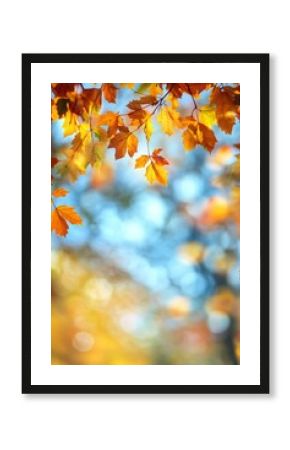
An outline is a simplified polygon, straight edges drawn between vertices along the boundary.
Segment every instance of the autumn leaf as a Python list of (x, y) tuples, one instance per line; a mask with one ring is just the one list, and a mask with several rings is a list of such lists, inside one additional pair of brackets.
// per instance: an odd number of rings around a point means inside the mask
[(127, 145), (129, 156), (131, 157), (136, 153), (138, 146), (138, 139), (134, 134), (130, 134), (127, 140)]
[(104, 125), (108, 127), (107, 133), (108, 137), (111, 137), (115, 135), (118, 129), (118, 126), (122, 124), (123, 123), (121, 118), (117, 113), (110, 111), (108, 111), (103, 114), (99, 115), (95, 118), (94, 118), (92, 122), (94, 129), (96, 126), (100, 126)]
[(67, 222), (74, 224), (81, 224), (82, 220), (74, 208), (66, 205), (60, 205), (53, 210), (51, 214), (51, 228), (56, 234), (60, 236), (64, 236), (67, 234), (69, 226)]
[(179, 98), (183, 95), (183, 93), (188, 91), (188, 87), (187, 87), (186, 83), (167, 83), (167, 88), (174, 97)]
[(127, 147), (127, 140), (129, 135), (130, 134), (125, 132), (121, 132), (117, 134), (111, 139), (111, 140), (109, 144), (109, 148), (114, 148), (116, 149), (115, 154), (115, 158), (118, 159), (122, 158), (126, 155)]
[(203, 124), (196, 121), (192, 121), (192, 122), (184, 132), (182, 136), (183, 140), (183, 144), (186, 151), (189, 151), (193, 149), (198, 145), (201, 145), (211, 152), (215, 146), (217, 141), (214, 132), (209, 128)]
[(216, 115), (215, 108), (208, 106), (200, 106), (198, 112), (198, 119), (199, 123), (201, 123), (210, 128), (217, 124), (217, 120)]
[(102, 85), (102, 92), (106, 100), (111, 103), (115, 103), (116, 99), (117, 89), (112, 83), (105, 83), (103, 84)]
[(150, 159), (148, 155), (142, 155), (136, 159), (135, 163), (135, 167), (136, 169), (139, 168), (144, 168), (149, 160)]
[(65, 158), (61, 160), (57, 167), (57, 173), (60, 177), (64, 178), (68, 181), (72, 182), (76, 181), (80, 174), (84, 174), (86, 168), (82, 161), (80, 164), (79, 154), (76, 156), (71, 148), (62, 148), (62, 153)]
[(62, 205), (57, 207), (58, 212), (62, 215), (63, 218), (72, 224), (80, 224), (82, 223), (82, 219), (74, 209), (75, 208), (66, 205)]
[(69, 136), (77, 132), (79, 128), (78, 119), (77, 121), (77, 116), (69, 110), (65, 113), (63, 125), (64, 134), (64, 138), (65, 137)]
[(52, 212), (51, 215), (51, 228), (57, 235), (62, 236), (66, 236), (68, 231), (69, 226), (65, 220), (59, 213), (56, 207)]
[(146, 123), (149, 113), (143, 109), (141, 108), (142, 109), (138, 109), (134, 110), (128, 114), (130, 121), (132, 126), (140, 126)]
[(143, 168), (146, 167), (145, 175), (150, 184), (152, 184), (156, 181), (163, 185), (167, 185), (168, 174), (166, 170), (163, 166), (169, 164), (169, 161), (167, 159), (160, 155), (162, 149), (155, 149), (151, 155), (145, 155), (147, 154), (142, 155), (136, 159), (135, 164), (135, 169)]
[(152, 161), (148, 166), (147, 166), (145, 175), (150, 184), (152, 184), (157, 181), (158, 182), (163, 185), (166, 186), (168, 181), (168, 174), (166, 170), (164, 167), (157, 164)]
[(68, 194), (68, 190), (64, 188), (59, 187), (61, 188), (56, 188), (52, 193), (53, 196), (56, 197), (63, 197), (67, 195)]
[(91, 132), (89, 124), (85, 122), (80, 125), (78, 133), (76, 133), (69, 148), (64, 148), (62, 151), (66, 158), (59, 162), (57, 169), (58, 173), (63, 176), (67, 176), (71, 181), (75, 181), (80, 175), (84, 174), (88, 165), (95, 167), (101, 166), (105, 155), (105, 150), (107, 146), (107, 132), (100, 127), (94, 127), (94, 133)]
[(149, 117), (146, 121), (145, 123), (144, 130), (147, 141), (149, 141), (152, 135), (153, 131), (153, 126), (152, 117)]
[(239, 93), (230, 87), (225, 87), (223, 88), (217, 87), (213, 89), (210, 100), (216, 107), (216, 114), (218, 126), (226, 133), (229, 134), (231, 133), (236, 120), (236, 118), (239, 114)]
[(157, 120), (159, 123), (161, 127), (163, 132), (171, 136), (174, 132), (174, 130), (179, 118), (179, 113), (171, 107), (167, 106), (163, 106), (165, 107), (162, 107), (158, 115), (157, 116)]
[(81, 98), (83, 102), (83, 106), (87, 112), (90, 112), (92, 106), (96, 109), (94, 110), (98, 110), (101, 108), (102, 102), (102, 93), (101, 89), (95, 88), (90, 88), (92, 89), (87, 89), (81, 94)]
[(154, 96), (156, 96), (162, 94), (162, 84), (160, 83), (154, 83), (150, 85), (150, 94)]
[(141, 108), (141, 104), (140, 104), (139, 100), (134, 100), (130, 101), (127, 105), (128, 108), (132, 110), (137, 110)]
[(116, 149), (115, 156), (116, 160), (124, 157), (128, 151), (129, 156), (131, 157), (136, 153), (138, 145), (138, 138), (133, 134), (128, 131), (121, 131), (112, 138), (109, 144), (109, 148), (114, 148)]
[(193, 96), (199, 96), (202, 91), (206, 89), (209, 89), (212, 85), (212, 83), (187, 83), (188, 92)]
[(160, 147), (159, 149), (155, 149), (152, 154), (152, 158), (157, 165), (162, 165), (160, 166), (168, 165), (170, 164), (168, 160), (164, 157), (159, 154), (163, 151), (162, 150)]
[(51, 83), (52, 91), (57, 97), (66, 97), (68, 94), (69, 93), (74, 91), (76, 86), (80, 84), (78, 83)]
[(155, 105), (157, 102), (156, 96), (152, 95), (147, 95), (142, 97), (138, 100), (139, 104), (144, 105)]

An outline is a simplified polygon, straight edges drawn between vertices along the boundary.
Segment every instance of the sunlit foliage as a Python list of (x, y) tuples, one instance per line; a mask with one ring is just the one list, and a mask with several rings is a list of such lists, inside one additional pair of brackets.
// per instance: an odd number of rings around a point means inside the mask
[[(126, 157), (135, 158), (135, 168), (144, 170), (145, 176), (150, 184), (159, 183), (165, 186), (169, 183), (167, 167), (171, 163), (164, 155), (165, 148), (152, 148), (150, 143), (152, 135), (157, 126), (166, 135), (181, 134), (184, 150), (188, 152), (202, 146), (205, 151), (212, 152), (217, 144), (217, 139), (213, 128), (216, 124), (223, 132), (230, 134), (240, 115), (240, 89), (238, 84), (228, 85), (212, 83), (160, 83), (135, 85), (134, 83), (120, 84), (104, 83), (97, 87), (93, 85), (86, 88), (83, 83), (52, 83), (52, 121), (62, 119), (63, 133), (64, 137), (71, 137), (70, 145), (64, 148), (59, 159), (53, 154), (52, 165), (56, 177), (68, 177), (72, 182), (86, 172), (88, 165), (94, 168), (102, 167), (106, 160), (106, 155), (109, 149), (114, 149), (116, 160)], [(82, 220), (74, 209), (65, 206), (55, 207), (53, 197), (65, 196), (67, 192), (60, 188), (52, 192), (52, 231), (61, 236), (67, 235), (69, 224), (81, 224)], [(117, 107), (112, 111), (107, 106), (111, 104), (118, 104), (118, 98), (124, 89), (130, 89), (131, 98), (122, 111)], [(184, 95), (191, 98), (192, 106), (190, 112), (184, 111), (180, 104), (180, 100)], [(147, 142), (147, 153), (139, 155), (139, 139), (143, 132)], [(200, 104), (199, 99), (203, 93), (207, 93), (207, 101)]]

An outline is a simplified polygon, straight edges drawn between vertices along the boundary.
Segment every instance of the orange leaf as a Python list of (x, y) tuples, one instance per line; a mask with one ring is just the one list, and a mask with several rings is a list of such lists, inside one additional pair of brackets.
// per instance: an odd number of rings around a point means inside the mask
[(68, 190), (64, 189), (66, 188), (56, 188), (52, 193), (53, 196), (56, 197), (63, 197), (67, 195), (68, 194)]
[(142, 155), (136, 159), (135, 164), (135, 169), (140, 168), (146, 167), (145, 166), (149, 160), (149, 156), (147, 155)]
[(189, 93), (193, 96), (198, 96), (202, 91), (211, 87), (211, 83), (189, 83), (187, 84)]
[(62, 236), (66, 236), (67, 232), (69, 227), (67, 223), (59, 213), (58, 214), (57, 208), (53, 210), (51, 214), (51, 228), (57, 235)]
[(129, 152), (130, 157), (131, 157), (136, 153), (138, 146), (138, 139), (134, 134), (130, 134), (127, 140), (128, 154)]
[(111, 139), (111, 140), (109, 144), (109, 148), (115, 148), (116, 150), (115, 155), (115, 159), (119, 159), (124, 157), (126, 154), (127, 145), (128, 133), (126, 132), (121, 132), (117, 134)]
[(184, 92), (187, 92), (187, 85), (184, 83), (167, 83), (167, 89), (169, 89), (172, 95), (177, 98), (180, 98)]
[(183, 133), (182, 138), (183, 136), (183, 143), (185, 150), (189, 151), (196, 147), (197, 145), (201, 145), (211, 152), (213, 149), (217, 141), (214, 132), (209, 128), (203, 124), (197, 122), (197, 121), (193, 121)]
[(217, 140), (213, 131), (208, 127), (203, 124), (200, 123), (199, 125), (199, 129), (202, 134), (202, 140), (201, 145), (202, 145), (208, 150), (211, 152), (214, 148), (217, 141)]
[(157, 101), (156, 96), (151, 95), (148, 95), (144, 96), (139, 99), (139, 103), (142, 104), (153, 105), (157, 103)]
[(231, 133), (237, 117), (239, 117), (239, 92), (235, 88), (229, 87), (219, 88), (221, 87), (217, 87), (212, 91), (211, 98), (211, 102), (216, 105), (216, 112), (217, 122), (220, 128), (225, 132), (229, 134)]
[(128, 131), (121, 131), (112, 138), (109, 144), (109, 148), (116, 148), (115, 157), (117, 159), (123, 158), (126, 155), (127, 149), (129, 154), (132, 157), (135, 153), (137, 150), (138, 145), (138, 141), (137, 137)]
[(82, 224), (82, 220), (80, 216), (78, 214), (73, 207), (68, 206), (64, 205), (61, 205), (56, 208), (58, 212), (64, 219), (68, 221), (72, 224)]
[(140, 109), (141, 107), (140, 101), (138, 100), (133, 100), (131, 101), (127, 104), (127, 106), (128, 108), (134, 110)]
[(131, 125), (140, 125), (144, 123), (148, 115), (148, 112), (142, 109), (135, 109), (137, 110), (133, 110), (129, 115), (129, 117), (131, 121)]
[(98, 110), (101, 106), (102, 102), (101, 89), (93, 88), (89, 89), (85, 89), (81, 96), (81, 99), (83, 103), (84, 108), (89, 112), (91, 106), (94, 105)]
[(156, 164), (161, 166), (165, 165), (169, 165), (170, 164), (168, 160), (164, 157), (160, 155), (160, 154), (162, 150), (160, 147), (159, 149), (155, 149), (152, 154), (152, 158)]
[(117, 88), (111, 83), (105, 83), (103, 84), (102, 85), (102, 92), (106, 100), (111, 103), (115, 103), (116, 99)]
[(93, 120), (94, 126), (99, 126), (104, 125), (108, 126), (107, 134), (109, 138), (116, 134), (119, 124), (120, 121), (121, 123), (121, 117), (116, 113), (111, 111), (107, 111), (107, 112), (98, 116)]

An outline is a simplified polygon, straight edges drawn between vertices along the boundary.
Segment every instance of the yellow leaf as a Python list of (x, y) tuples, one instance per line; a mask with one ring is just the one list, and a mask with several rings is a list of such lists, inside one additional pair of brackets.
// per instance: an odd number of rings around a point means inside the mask
[(145, 175), (150, 184), (152, 184), (156, 181), (157, 181), (161, 184), (166, 186), (168, 181), (167, 178), (168, 178), (168, 174), (165, 168), (152, 162), (147, 166), (147, 167)]
[(217, 124), (215, 109), (210, 107), (211, 106), (203, 106), (199, 108), (198, 118), (199, 116), (199, 122), (210, 128), (212, 128), (212, 126)]
[(163, 106), (165, 107), (162, 107), (157, 117), (157, 121), (158, 121), (164, 133), (171, 135), (174, 133), (175, 126), (177, 126), (177, 124), (179, 117), (179, 113), (175, 110), (172, 108), (168, 106)]
[(65, 115), (63, 124), (64, 136), (65, 137), (69, 136), (69, 135), (73, 134), (78, 131), (79, 127), (79, 125), (77, 121), (77, 116), (74, 114), (69, 110), (68, 110)]
[(155, 83), (150, 85), (150, 94), (156, 96), (162, 94), (162, 87), (158, 84)]
[(83, 141), (89, 137), (90, 135), (90, 127), (88, 123), (84, 122), (79, 126), (79, 129), (80, 137)]
[(150, 117), (146, 120), (144, 130), (146, 137), (147, 141), (149, 141), (152, 135), (153, 131), (153, 125), (152, 118)]
[(149, 160), (149, 156), (147, 155), (141, 155), (140, 157), (136, 159), (135, 164), (135, 169), (140, 168), (146, 167), (145, 166)]

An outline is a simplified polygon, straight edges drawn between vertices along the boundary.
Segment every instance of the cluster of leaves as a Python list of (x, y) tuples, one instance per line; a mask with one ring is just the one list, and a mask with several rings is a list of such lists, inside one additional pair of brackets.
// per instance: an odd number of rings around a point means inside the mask
[[(218, 126), (224, 132), (230, 134), (236, 121), (239, 120), (240, 108), (239, 104), (240, 92), (239, 84), (227, 85), (208, 83), (166, 83), (144, 84), (135, 89), (134, 83), (120, 84), (105, 83), (98, 87), (85, 88), (82, 83), (52, 83), (52, 121), (63, 119), (63, 131), (64, 137), (72, 136), (71, 145), (64, 149), (60, 159), (52, 157), (52, 165), (60, 176), (65, 176), (73, 182), (81, 175), (85, 173), (88, 166), (102, 167), (108, 149), (115, 149), (115, 160), (128, 156), (135, 159), (135, 169), (145, 169), (145, 176), (150, 184), (157, 183), (167, 186), (168, 176), (166, 166), (171, 163), (162, 154), (162, 148), (150, 150), (150, 141), (156, 125), (163, 133), (170, 136), (176, 133), (181, 132), (184, 151), (192, 151), (201, 145), (207, 152), (213, 152), (217, 142), (214, 126)], [(64, 205), (52, 208), (52, 228), (58, 235), (66, 236), (69, 223), (81, 223), (81, 219), (73, 209)], [(133, 99), (128, 103), (125, 111), (112, 111), (103, 107), (108, 103), (117, 104), (119, 92), (123, 88), (132, 90)], [(185, 94), (192, 99), (192, 110), (183, 114), (180, 100)], [(140, 133), (144, 133), (147, 143), (147, 154), (135, 155), (138, 153)], [(209, 102), (205, 105), (199, 105), (199, 97), (203, 91), (208, 91)], [(52, 196), (59, 197), (59, 191), (54, 191)]]

